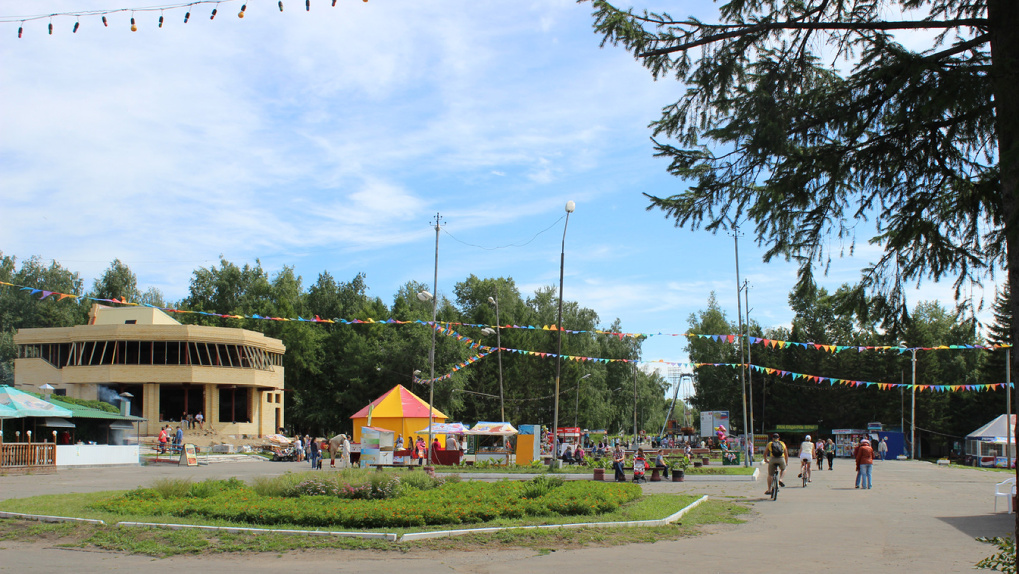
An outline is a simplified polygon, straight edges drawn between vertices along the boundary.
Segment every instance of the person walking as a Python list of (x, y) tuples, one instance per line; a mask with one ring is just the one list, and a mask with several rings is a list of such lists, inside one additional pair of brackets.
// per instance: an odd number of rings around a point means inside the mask
[(815, 456), (817, 461), (818, 471), (823, 470), (824, 454), (825, 441), (819, 437), (815, 445)]
[(881, 441), (880, 441), (878, 449), (879, 455), (879, 460), (887, 460), (888, 447), (887, 442), (887, 437), (882, 437)]
[(833, 471), (833, 462), (835, 455), (835, 445), (833, 440), (830, 437), (825, 444), (824, 452), (827, 459), (829, 471)]
[(855, 456), (857, 471), (856, 484), (856, 488), (870, 489), (872, 486), (872, 471), (874, 459), (874, 453), (869, 440), (864, 437), (856, 449)]

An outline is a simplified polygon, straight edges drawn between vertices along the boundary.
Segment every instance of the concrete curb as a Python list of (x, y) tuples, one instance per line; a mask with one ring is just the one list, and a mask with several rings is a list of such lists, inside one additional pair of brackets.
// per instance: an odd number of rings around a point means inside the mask
[(512, 527), (502, 527), (437, 531), (414, 533), (407, 533), (400, 537), (400, 542), (450, 537), (470, 534), (489, 533), (504, 531), (542, 529), (574, 528), (591, 527), (648, 527), (663, 526), (673, 523), (691, 510), (707, 500), (709, 496), (705, 495), (699, 499), (677, 512), (663, 519), (655, 520), (616, 522), (603, 522), (547, 525)]
[(687, 474), (684, 479), (684, 482), (739, 482), (758, 481), (761, 469), (757, 468), (752, 475), (693, 475)]
[(51, 523), (72, 522), (95, 524), (101, 525), (105, 525), (104, 521), (96, 519), (89, 519), (70, 517), (65, 517), (17, 513), (9, 512), (0, 512), (0, 518), (18, 519), (27, 520), (32, 520)]
[[(592, 474), (577, 474), (579, 473), (544, 475), (546, 474), (511, 473), (436, 473), (436, 476), (447, 476), (458, 475), (462, 481), (497, 481), (505, 479), (525, 481), (540, 476), (554, 476), (570, 481), (593, 481)], [(684, 482), (736, 482), (757, 481), (761, 471), (757, 467), (752, 475), (686, 475)], [(607, 479), (603, 482), (615, 482), (611, 479)], [(664, 479), (660, 482), (671, 482)], [(649, 480), (646, 484), (652, 484)]]
[(226, 527), (199, 525), (166, 524), (158, 523), (124, 522), (120, 522), (115, 525), (121, 527), (144, 528), (164, 528), (174, 530), (188, 530), (221, 531), (231, 533), (250, 533), (261, 534), (268, 533), (319, 536), (332, 536), (371, 539), (383, 539), (390, 542), (398, 541), (398, 535), (389, 533), (372, 533), (311, 530), (277, 529), (269, 529), (234, 527)]

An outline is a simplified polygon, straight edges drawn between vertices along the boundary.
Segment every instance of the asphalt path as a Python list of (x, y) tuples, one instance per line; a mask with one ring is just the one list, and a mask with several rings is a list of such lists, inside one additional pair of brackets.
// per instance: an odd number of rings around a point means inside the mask
[[(994, 511), (994, 485), (1010, 475), (973, 469), (945, 468), (922, 462), (888, 461), (875, 464), (873, 490), (855, 489), (853, 463), (836, 459), (834, 471), (815, 471), (812, 483), (803, 489), (792, 471), (785, 481), (788, 486), (774, 502), (764, 495), (764, 481), (713, 483), (648, 483), (645, 492), (695, 493), (748, 500), (752, 509), (745, 524), (712, 526), (703, 535), (674, 541), (550, 552), (481, 548), (460, 552), (432, 552), (318, 551), (272, 554), (185, 556), (157, 559), (145, 556), (54, 548), (42, 543), (0, 541), (0, 572), (91, 572), (126, 571), (151, 573), (188, 571), (265, 573), (278, 571), (386, 573), (403, 570), (417, 574), (444, 573), (542, 573), (649, 572), (811, 572), (973, 572), (973, 565), (996, 549), (974, 539), (980, 536), (1003, 536), (1013, 531), (1014, 515)], [(215, 463), (201, 467), (153, 466), (106, 469), (69, 469), (52, 475), (0, 476), (0, 499), (70, 492), (86, 492), (147, 486), (159, 477), (226, 478), (235, 476), (243, 479), (305, 469), (304, 463), (276, 463), (251, 461)]]

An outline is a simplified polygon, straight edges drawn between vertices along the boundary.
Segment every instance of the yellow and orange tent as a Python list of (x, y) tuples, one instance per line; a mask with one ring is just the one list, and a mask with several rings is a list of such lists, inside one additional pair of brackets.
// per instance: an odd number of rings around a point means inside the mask
[[(427, 429), (429, 422), (429, 404), (401, 385), (397, 385), (367, 406), (350, 417), (353, 422), (353, 442), (361, 442), (361, 426), (368, 426), (368, 415), (371, 410), (371, 426), (391, 430), (398, 436), (403, 436), (406, 446), (412, 445), (420, 429)], [(434, 408), (432, 414), (434, 422), (441, 423), (446, 421), (448, 417)], [(421, 436), (427, 441), (427, 434)], [(439, 444), (444, 444), (441, 436)]]

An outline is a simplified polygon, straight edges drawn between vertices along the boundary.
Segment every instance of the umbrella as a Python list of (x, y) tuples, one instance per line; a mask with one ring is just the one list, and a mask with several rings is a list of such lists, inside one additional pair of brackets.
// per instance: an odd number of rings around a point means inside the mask
[(0, 386), (0, 407), (4, 407), (15, 412), (12, 416), (2, 415), (9, 418), (40, 417), (69, 417), (73, 416), (71, 411), (48, 402), (10, 386)]
[(470, 430), (465, 433), (469, 435), (490, 436), (511, 436), (519, 433), (510, 423), (500, 422), (479, 422)]
[[(464, 434), (468, 433), (470, 427), (461, 423), (433, 423), (431, 426), (431, 434)], [(417, 434), (429, 434), (429, 429), (427, 426), (426, 428), (417, 432)]]

